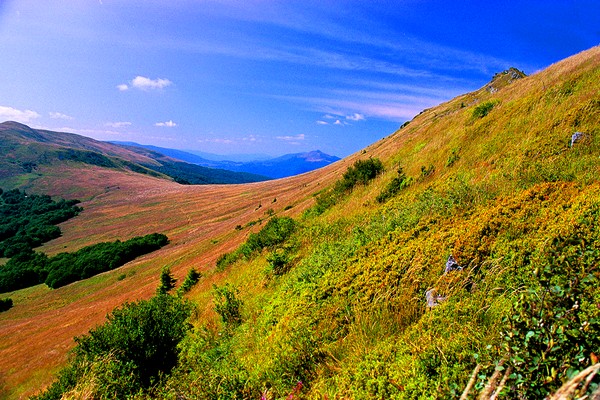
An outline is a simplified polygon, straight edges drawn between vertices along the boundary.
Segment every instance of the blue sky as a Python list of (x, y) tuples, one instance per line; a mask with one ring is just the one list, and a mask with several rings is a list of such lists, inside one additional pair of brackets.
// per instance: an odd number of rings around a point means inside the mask
[(427, 108), (484, 85), (495, 73), (514, 66), (530, 74), (555, 62), (600, 43), (600, 0), (543, 1), (434, 1), (222, 0), (216, 1), (100, 0), (0, 0), (0, 120), (16, 120), (38, 128), (67, 131), (103, 140), (134, 141), (138, 143), (223, 154), (244, 153), (278, 155), (318, 149), (343, 158), (394, 132), (402, 123)]

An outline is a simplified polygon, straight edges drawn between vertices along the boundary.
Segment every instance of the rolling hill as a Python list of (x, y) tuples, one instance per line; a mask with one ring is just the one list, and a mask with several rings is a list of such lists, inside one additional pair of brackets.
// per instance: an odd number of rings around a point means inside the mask
[[(239, 185), (182, 186), (160, 177), (93, 165), (83, 172), (63, 167), (26, 182), (4, 178), (1, 185), (26, 186), (30, 191), (83, 199), (83, 212), (60, 225), (63, 235), (38, 249), (49, 254), (75, 250), (89, 244), (158, 232), (168, 235), (170, 244), (121, 268), (53, 291), (41, 285), (7, 294), (15, 306), (0, 315), (0, 366), (3, 397), (17, 399), (46, 387), (67, 363), (67, 352), (75, 346), (73, 338), (104, 322), (106, 313), (123, 303), (154, 296), (161, 268), (168, 265), (180, 283), (191, 266), (204, 275), (187, 297), (198, 306), (191, 320), (195, 328), (182, 341), (177, 365), (152, 391), (139, 394), (137, 398), (347, 398), (457, 398), (474, 378), (470, 397), (485, 391), (486, 384), (504, 386), (501, 398), (544, 398), (585, 368), (595, 365), (600, 349), (600, 228), (600, 47), (594, 47), (525, 78), (514, 69), (497, 74), (487, 86), (426, 110), (389, 136), (358, 153), (316, 171), (289, 178)], [(218, 269), (215, 263), (225, 254), (235, 254), (275, 217), (295, 220), (298, 228), (283, 244), (238, 258)], [(90, 373), (68, 388), (70, 396), (102, 395), (103, 383), (121, 384), (110, 364), (91, 364)], [(239, 323), (232, 327), (215, 306), (225, 287), (240, 301), (227, 303), (241, 314)], [(363, 179), (364, 160), (380, 160), (383, 171)], [(598, 388), (598, 377), (591, 378), (588, 393)]]
[(339, 160), (341, 158), (326, 154), (318, 150), (302, 153), (287, 154), (279, 157), (273, 158), (249, 161), (211, 160), (192, 153), (174, 149), (171, 149), (148, 145), (142, 145), (131, 142), (110, 142), (112, 143), (144, 148), (187, 162), (210, 168), (215, 168), (238, 172), (242, 172), (265, 176), (275, 179), (293, 176), (321, 168)]
[(120, 146), (69, 133), (33, 129), (25, 125), (9, 121), (0, 124), (0, 139), (2, 143), (0, 150), (0, 180), (31, 180), (44, 175), (46, 170), (54, 170), (69, 167), (97, 167), (114, 169), (168, 179), (173, 179), (179, 183), (194, 184), (223, 184), (257, 182), (269, 178), (247, 173), (234, 173), (221, 169), (207, 168), (177, 160), (156, 152), (141, 148)]

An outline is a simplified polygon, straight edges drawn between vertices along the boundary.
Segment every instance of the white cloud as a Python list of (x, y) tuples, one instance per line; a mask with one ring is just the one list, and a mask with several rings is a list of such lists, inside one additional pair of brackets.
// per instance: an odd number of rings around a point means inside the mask
[(155, 123), (155, 126), (160, 127), (176, 127), (177, 125), (176, 123), (171, 120), (164, 122), (159, 122)]
[(318, 121), (317, 119), (316, 124), (321, 125), (329, 125), (329, 123), (325, 121), (319, 120)]
[(352, 115), (347, 115), (346, 118), (347, 120), (356, 121), (363, 121), (365, 120), (365, 116), (363, 114), (355, 113)]
[(49, 116), (53, 119), (74, 120), (72, 119), (75, 119), (71, 116), (57, 112), (49, 112)]
[(145, 77), (141, 76), (137, 76), (131, 81), (131, 85), (136, 88), (142, 90), (147, 90), (162, 89), (172, 84), (170, 80), (162, 78), (154, 79), (155, 80)]
[(172, 81), (164, 78), (152, 79), (138, 75), (134, 79), (129, 82), (129, 84), (123, 83), (116, 86), (119, 91), (126, 91), (130, 89), (130, 88), (134, 88), (145, 91), (154, 90), (159, 90), (171, 85), (172, 85)]
[(30, 110), (19, 110), (12, 107), (0, 106), (0, 119), (5, 121), (6, 120), (11, 120), (23, 123), (27, 123), (34, 119), (41, 117), (37, 112)]
[(115, 128), (120, 128), (128, 126), (130, 126), (133, 124), (130, 122), (121, 121), (117, 122), (110, 122), (105, 124), (105, 126)]
[(334, 125), (343, 125), (343, 124), (338, 118), (334, 123)]

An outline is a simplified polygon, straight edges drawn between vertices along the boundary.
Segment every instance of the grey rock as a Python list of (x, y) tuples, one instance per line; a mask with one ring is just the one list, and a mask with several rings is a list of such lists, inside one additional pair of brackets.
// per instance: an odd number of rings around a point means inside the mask
[(446, 263), (444, 273), (449, 273), (450, 271), (457, 270), (462, 270), (463, 268), (464, 267), (460, 266), (454, 258), (453, 255), (450, 255)]

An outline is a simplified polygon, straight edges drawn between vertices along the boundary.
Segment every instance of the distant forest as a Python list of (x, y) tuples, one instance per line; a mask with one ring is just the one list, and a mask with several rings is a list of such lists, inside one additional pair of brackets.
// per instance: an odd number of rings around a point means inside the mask
[(78, 215), (83, 209), (75, 205), (80, 202), (76, 200), (65, 200), (53, 201), (49, 195), (29, 195), (16, 189), (4, 192), (0, 187), (0, 257), (9, 258), (21, 253), (26, 252), (40, 245), (61, 235), (61, 231), (56, 225)]
[(157, 250), (168, 243), (168, 238), (164, 234), (155, 233), (123, 241), (105, 242), (85, 247), (73, 253), (61, 253), (53, 257), (49, 257), (42, 253), (33, 251), (33, 248), (61, 235), (60, 229), (55, 225), (77, 215), (82, 209), (76, 206), (77, 200), (64, 200), (54, 201), (47, 195), (29, 195), (16, 189), (4, 192), (0, 188), (0, 256), (10, 258), (5, 265), (0, 267), (0, 294), (44, 283), (53, 289), (121, 266), (141, 255)]

